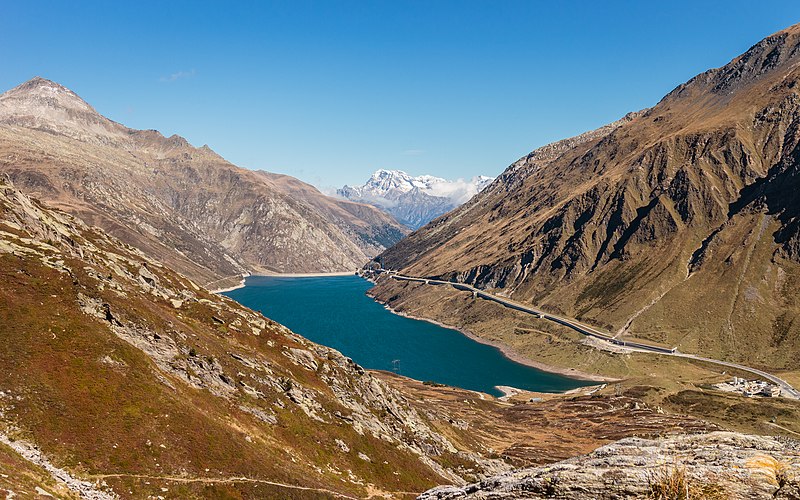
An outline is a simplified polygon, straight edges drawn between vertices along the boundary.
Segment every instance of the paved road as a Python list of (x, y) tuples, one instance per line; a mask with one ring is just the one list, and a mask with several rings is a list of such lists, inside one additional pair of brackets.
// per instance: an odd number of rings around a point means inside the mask
[(781, 387), (783, 396), (795, 399), (800, 399), (800, 392), (794, 388), (786, 381), (778, 377), (763, 371), (754, 368), (739, 364), (718, 360), (707, 358), (692, 354), (675, 352), (675, 355), (681, 357), (703, 361), (719, 365), (738, 369), (758, 375), (768, 380)]
[(580, 333), (618, 346), (622, 346), (638, 352), (649, 352), (658, 354), (697, 360), (746, 371), (764, 378), (781, 387), (783, 396), (795, 399), (800, 399), (800, 392), (783, 379), (763, 371), (743, 365), (699, 356), (678, 351), (677, 348), (668, 348), (637, 342), (621, 340), (573, 319), (546, 313), (533, 307), (521, 304), (506, 298), (491, 294), (466, 284), (433, 279), (408, 276), (382, 270), (381, 273), (385, 273), (397, 280), (418, 282), (437, 285), (449, 285), (459, 290), (472, 292), (473, 296), (498, 303), (506, 307), (536, 316), (540, 318), (555, 322), (572, 329)]

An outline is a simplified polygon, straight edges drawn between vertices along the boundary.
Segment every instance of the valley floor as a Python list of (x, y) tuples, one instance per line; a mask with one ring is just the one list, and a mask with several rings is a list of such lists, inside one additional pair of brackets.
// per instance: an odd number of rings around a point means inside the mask
[[(516, 358), (530, 359), (542, 365), (614, 379), (596, 392), (597, 396), (628, 395), (664, 412), (687, 415), (714, 423), (726, 429), (766, 435), (780, 434), (795, 438), (800, 437), (800, 401), (784, 398), (749, 398), (715, 390), (712, 385), (734, 377), (755, 378), (751, 373), (690, 358), (681, 358), (631, 350), (607, 348), (572, 330), (484, 300), (474, 300), (472, 293), (447, 287), (404, 282), (382, 278), (370, 293), (402, 314), (434, 320), (466, 332), (485, 341), (505, 346), (505, 352), (513, 352)], [(799, 380), (798, 372), (779, 372), (779, 376), (791, 384)]]

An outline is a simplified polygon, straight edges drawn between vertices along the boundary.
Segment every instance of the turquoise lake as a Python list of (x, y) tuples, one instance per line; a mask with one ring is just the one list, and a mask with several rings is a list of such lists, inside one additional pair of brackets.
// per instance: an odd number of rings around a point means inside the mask
[(418, 380), (435, 382), (488, 393), (498, 396), (503, 395), (495, 386), (502, 385), (543, 392), (559, 392), (586, 385), (585, 382), (546, 372), (515, 362), (504, 356), (497, 348), (476, 342), (457, 331), (426, 322), (398, 316), (364, 294), (373, 284), (355, 275), (351, 276), (294, 278), (254, 276), (247, 278), (245, 287), (224, 294), (288, 327), (297, 333), (313, 341), (336, 349), (366, 368), (393, 371)]

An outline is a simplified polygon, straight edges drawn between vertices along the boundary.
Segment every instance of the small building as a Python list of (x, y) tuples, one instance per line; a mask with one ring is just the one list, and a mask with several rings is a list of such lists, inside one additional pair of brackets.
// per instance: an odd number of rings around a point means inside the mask
[(727, 382), (723, 382), (714, 386), (723, 391), (739, 393), (747, 397), (780, 397), (782, 392), (781, 386), (761, 380), (749, 380), (737, 377), (733, 377), (731, 381)]

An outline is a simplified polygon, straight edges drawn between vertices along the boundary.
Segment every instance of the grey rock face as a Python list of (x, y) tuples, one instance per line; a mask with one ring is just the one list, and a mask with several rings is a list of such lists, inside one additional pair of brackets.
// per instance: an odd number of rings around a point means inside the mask
[(517, 470), (461, 487), (447, 486), (432, 489), (419, 496), (421, 500), (470, 499), (532, 499), (549, 498), (577, 500), (639, 498), (678, 498), (669, 495), (668, 484), (676, 484), (690, 495), (681, 498), (767, 499), (776, 498), (796, 498), (800, 481), (800, 444), (793, 441), (727, 432), (714, 432), (709, 434), (675, 436), (654, 440), (628, 438), (600, 448), (590, 454), (542, 467)]

